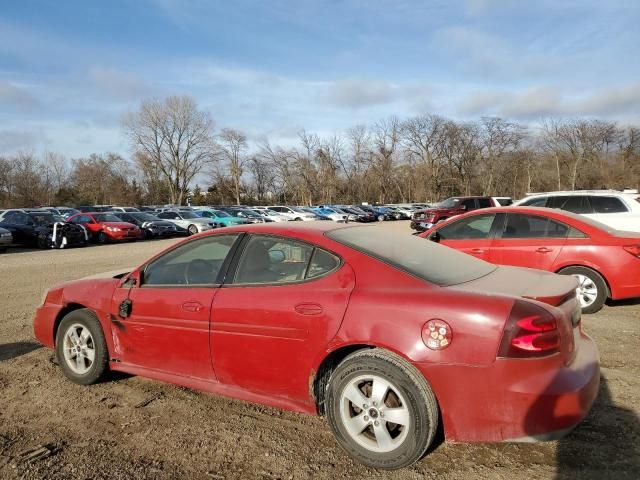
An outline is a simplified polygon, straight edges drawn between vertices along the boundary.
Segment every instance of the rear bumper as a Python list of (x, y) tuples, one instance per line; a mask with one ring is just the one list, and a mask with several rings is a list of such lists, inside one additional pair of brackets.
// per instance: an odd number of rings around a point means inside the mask
[(490, 366), (482, 367), (434, 365), (416, 364), (433, 387), (441, 408), (446, 438), (451, 441), (469, 442), (531, 441), (551, 439), (565, 434), (573, 428), (587, 415), (597, 395), (600, 379), (598, 351), (594, 343), (586, 334), (580, 333), (575, 358), (567, 365), (562, 365), (558, 355), (540, 359), (520, 360), (498, 359)]

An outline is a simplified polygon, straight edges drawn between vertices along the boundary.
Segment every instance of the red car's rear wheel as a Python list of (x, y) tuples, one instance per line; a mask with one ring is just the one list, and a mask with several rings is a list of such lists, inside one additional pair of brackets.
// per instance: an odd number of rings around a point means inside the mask
[(412, 365), (390, 352), (381, 349), (359, 350), (347, 357), (331, 375), (327, 395), (327, 415), (330, 427), (342, 448), (359, 461), (374, 468), (395, 469), (410, 465), (422, 457), (434, 439), (438, 424), (438, 410), (435, 396), (425, 379)]

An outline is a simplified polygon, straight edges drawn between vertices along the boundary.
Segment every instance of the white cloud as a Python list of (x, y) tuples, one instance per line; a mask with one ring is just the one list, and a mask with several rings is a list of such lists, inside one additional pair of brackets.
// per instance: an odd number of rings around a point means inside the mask
[(326, 101), (332, 105), (336, 106), (356, 109), (363, 108), (390, 103), (396, 98), (398, 91), (390, 84), (383, 81), (359, 79), (349, 78), (351, 79), (344, 79), (333, 82), (328, 86), (326, 92), (323, 96)]
[(21, 108), (31, 108), (37, 106), (39, 103), (37, 99), (25, 88), (16, 84), (4, 81), (0, 81), (0, 106), (7, 106)]

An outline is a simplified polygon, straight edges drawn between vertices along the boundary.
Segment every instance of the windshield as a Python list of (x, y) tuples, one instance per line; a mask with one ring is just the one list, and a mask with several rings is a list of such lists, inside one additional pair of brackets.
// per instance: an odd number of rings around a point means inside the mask
[(234, 212), (236, 214), (241, 213), (247, 217), (255, 218), (259, 218), (260, 216), (254, 212), (250, 210), (246, 209), (241, 209), (243, 210), (238, 210)]
[(215, 215), (220, 218), (224, 218), (232, 216), (223, 211), (219, 210), (214, 210)]
[(95, 213), (94, 218), (98, 223), (109, 222), (122, 222), (122, 220), (115, 215), (113, 214), (105, 213), (101, 213), (103, 214), (96, 214)]
[(299, 213), (307, 213), (304, 209), (297, 207), (288, 207), (292, 210)]
[(443, 208), (453, 208), (457, 206), (460, 201), (459, 199), (453, 198), (449, 198), (439, 204), (438, 203), (438, 207)]
[(177, 213), (184, 219), (194, 219), (201, 218), (194, 213), (190, 211), (181, 211)]
[(53, 214), (49, 213), (31, 213), (30, 215), (36, 225), (48, 225), (53, 223), (58, 220), (56, 220)]
[(495, 270), (496, 266), (445, 246), (412, 235), (408, 235), (373, 227), (360, 226), (329, 231), (326, 235), (330, 238), (390, 265), (429, 282), (441, 286), (450, 286), (471, 281), (484, 276)]

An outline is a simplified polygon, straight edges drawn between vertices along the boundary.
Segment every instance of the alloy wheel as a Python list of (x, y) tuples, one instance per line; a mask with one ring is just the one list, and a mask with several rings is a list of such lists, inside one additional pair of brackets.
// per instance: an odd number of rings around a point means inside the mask
[(65, 332), (63, 344), (63, 352), (65, 361), (68, 367), (75, 373), (79, 375), (86, 374), (91, 368), (95, 359), (95, 346), (93, 338), (87, 327), (75, 322)]
[(347, 432), (354, 441), (364, 448), (373, 452), (382, 453), (390, 452), (401, 446), (407, 437), (412, 416), (407, 403), (397, 386), (379, 375), (363, 375), (355, 378), (346, 385), (340, 395), (340, 417)]
[(591, 306), (595, 301), (598, 295), (598, 288), (592, 279), (584, 275), (580, 274), (574, 274), (578, 281), (579, 285), (576, 290), (578, 298), (580, 302), (581, 307), (584, 308)]

